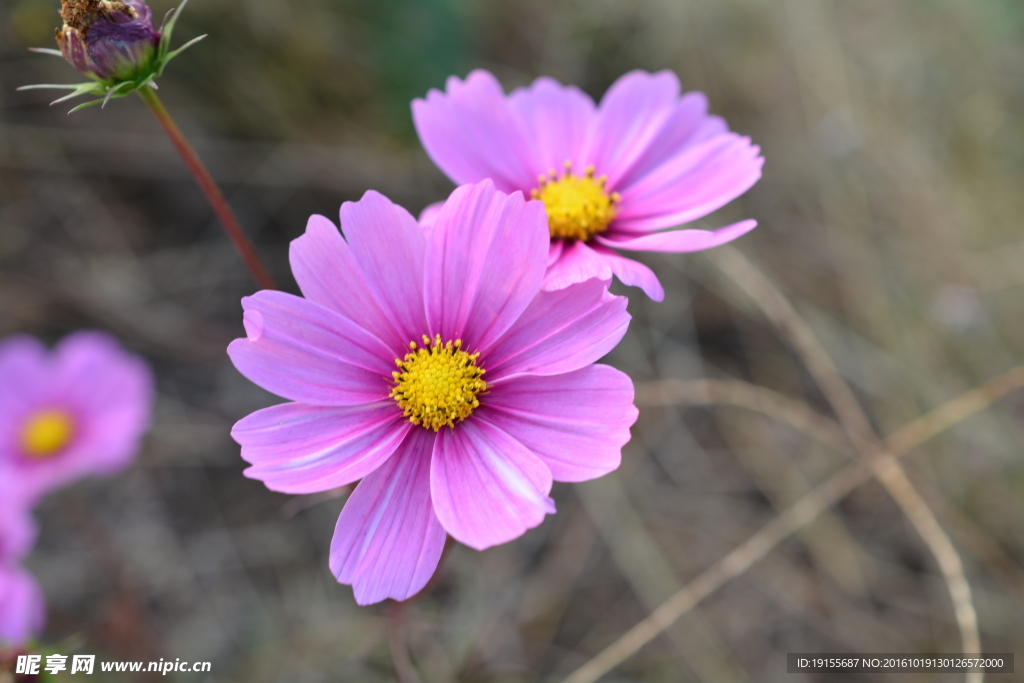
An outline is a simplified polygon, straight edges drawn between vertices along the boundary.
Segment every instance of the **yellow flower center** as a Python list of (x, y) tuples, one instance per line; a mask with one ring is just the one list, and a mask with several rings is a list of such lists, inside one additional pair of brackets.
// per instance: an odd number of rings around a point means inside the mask
[(21, 445), (24, 453), (29, 457), (35, 459), (43, 459), (53, 456), (62, 450), (71, 439), (74, 429), (74, 423), (70, 415), (60, 410), (43, 410), (32, 416), (25, 424), (21, 433)]
[(486, 371), (475, 364), (480, 353), (469, 354), (461, 349), (462, 343), (459, 339), (442, 344), (440, 335), (436, 335), (433, 342), (424, 334), (422, 348), (415, 342), (409, 342), (410, 352), (395, 362), (401, 370), (392, 373), (395, 383), (390, 394), (402, 409), (405, 416), (414, 424), (437, 431), (444, 426), (452, 427), (466, 418), (480, 405), (477, 395), (486, 390), (487, 384), (480, 378)]
[(553, 170), (546, 176), (538, 176), (539, 187), (531, 191), (531, 197), (544, 203), (549, 221), (549, 230), (552, 239), (576, 239), (586, 241), (593, 235), (604, 231), (615, 216), (614, 204), (621, 200), (618, 193), (608, 193), (605, 188), (607, 176), (594, 177), (595, 169), (590, 165), (582, 177), (572, 174), (571, 163), (567, 161), (562, 176), (558, 178)]

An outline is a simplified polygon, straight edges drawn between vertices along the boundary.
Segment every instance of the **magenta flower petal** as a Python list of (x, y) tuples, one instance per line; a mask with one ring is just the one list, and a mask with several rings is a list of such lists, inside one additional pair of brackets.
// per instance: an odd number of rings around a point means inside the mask
[(506, 195), (496, 191), (490, 180), (456, 189), (438, 214), (427, 249), (425, 293), (430, 335), (440, 334), (443, 339), (465, 339), (474, 349), (487, 348), (514, 323), (537, 293), (544, 273), (549, 243), (545, 216), (541, 205), (536, 202), (525, 202), (521, 194)]
[(626, 332), (630, 318), (626, 310), (626, 299), (608, 294), (608, 281), (591, 279), (557, 291), (542, 291), (495, 347), (487, 351), (488, 382), (492, 384), (507, 381), (508, 377), (523, 373), (542, 375), (560, 374), (577, 370), (598, 360), (614, 348)]
[(424, 587), (436, 569), (444, 547), (446, 535), (433, 510), (430, 491), (430, 464), (435, 435), (427, 430), (417, 429), (411, 431), (393, 456), (361, 482), (347, 502), (339, 518), (331, 546), (330, 569), (340, 583), (352, 584), (356, 602), (362, 606), (389, 598), (401, 601), (410, 598)]
[(508, 104), (517, 115), (526, 139), (532, 150), (531, 157), (535, 169), (545, 169), (539, 173), (562, 169), (564, 162), (570, 161), (578, 168), (585, 165), (581, 153), (585, 148), (595, 110), (593, 100), (573, 86), (563, 86), (553, 79), (543, 77), (538, 79), (528, 88), (515, 90), (508, 96)]
[(252, 465), (245, 472), (246, 476), (264, 481), (269, 489), (287, 493), (302, 494), (329, 490), (364, 478), (388, 459), (413, 427), (402, 415), (391, 400), (374, 404), (356, 406), (328, 407), (289, 403), (273, 406), (251, 414), (237, 423), (230, 434), (242, 446), (242, 457)]
[(8, 566), (0, 565), (0, 645), (20, 646), (41, 633), (45, 619), (45, 600), (40, 588), (32, 576), (17, 566)]
[(757, 221), (748, 219), (713, 231), (690, 229), (648, 234), (632, 238), (617, 235), (609, 238), (598, 236), (594, 239), (601, 244), (619, 249), (662, 252), (691, 252), (704, 250), (725, 244), (747, 233), (757, 226)]
[(708, 104), (706, 96), (699, 92), (689, 92), (682, 96), (656, 136), (631, 166), (618, 180), (617, 186), (626, 187), (683, 152), (688, 148), (718, 135), (728, 132), (728, 126), (722, 118), (708, 115)]
[(593, 244), (576, 241), (563, 245), (558, 261), (548, 267), (542, 286), (546, 290), (556, 290), (594, 278), (602, 280), (610, 280), (613, 275), (619, 278), (624, 284), (638, 286), (654, 301), (662, 301), (664, 297), (664, 290), (654, 273), (645, 265), (621, 256), (612, 250), (598, 243)]
[(242, 300), (248, 337), (232, 341), (227, 352), (237, 369), (250, 380), (289, 400), (319, 405), (353, 405), (377, 401), (388, 396), (388, 377), (395, 368), (394, 353), (380, 340), (351, 320), (322, 306), (283, 292), (262, 291)]
[(27, 402), (31, 402), (46, 391), (46, 387), (50, 372), (50, 364), (46, 347), (35, 338), (27, 335), (15, 335), (0, 342), (0, 420), (6, 415), (18, 410)]
[(489, 72), (477, 70), (470, 73), (464, 82), (454, 77), (448, 79), (445, 94), (432, 89), (424, 100), (413, 100), (412, 111), (414, 122), (432, 160), (458, 184), (473, 183), (489, 177), (500, 191), (511, 192), (530, 186), (536, 179), (536, 172), (529, 156), (529, 146), (516, 118), (506, 102), (500, 85)]
[[(634, 392), (632, 382), (624, 373), (605, 365), (593, 365), (573, 372), (549, 377), (523, 376), (517, 377), (489, 395), (480, 416), (501, 429), (538, 456), (550, 469), (554, 480), (573, 482), (593, 479), (616, 469), (620, 463), (622, 447), (630, 440), (630, 428), (637, 418), (639, 412), (632, 405)], [(587, 403), (565, 400), (565, 396), (587, 396)]]
[[(423, 285), (426, 238), (420, 225), (407, 211), (376, 192), (368, 191), (359, 202), (344, 202), (340, 212), (343, 232), (366, 281), (397, 330), (404, 332), (426, 329), (423, 300)], [(400, 343), (404, 345), (409, 339), (403, 339)]]
[(425, 207), (418, 217), (418, 221), (421, 226), (425, 228), (432, 228), (436, 221), (438, 215), (445, 202), (436, 202)]
[(587, 155), (587, 163), (592, 164), (602, 173), (607, 174), (609, 187), (618, 188), (620, 180), (654, 140), (674, 112), (680, 89), (678, 80), (674, 73), (665, 71), (652, 74), (641, 71), (633, 71), (619, 78), (607, 91), (598, 108), (595, 130)]
[(79, 332), (66, 337), (50, 354), (35, 340), (19, 336), (0, 345), (0, 470), (17, 482), (18, 489), (31, 498), (85, 475), (110, 475), (126, 467), (138, 452), (142, 437), (149, 423), (154, 391), (152, 374), (144, 362), (124, 351), (112, 336), (96, 332)]
[(481, 418), (460, 423), (457, 429), (438, 431), (431, 467), (431, 493), (436, 513), (445, 530), (457, 540), (479, 550), (509, 541), (540, 524), (545, 515), (555, 513), (554, 502), (548, 497), (552, 484), (551, 472), (540, 458), (505, 432)]
[(333, 223), (323, 216), (315, 215), (308, 220), (306, 232), (291, 243), (290, 258), (293, 274), (305, 298), (335, 311), (358, 323), (390, 346), (399, 348), (408, 341), (383, 309), (377, 296), (366, 282), (356, 257)]
[(32, 547), (36, 534), (36, 525), (31, 513), (31, 506), (35, 501), (18, 481), (17, 474), (9, 467), (0, 468), (0, 566), (22, 558)]
[(760, 178), (763, 159), (759, 157), (759, 148), (751, 144), (749, 139), (730, 133), (717, 136), (694, 146), (659, 167), (632, 185), (621, 190), (622, 198), (621, 208), (614, 229), (633, 232), (653, 230), (675, 226), (701, 217), (723, 206), (746, 191)]

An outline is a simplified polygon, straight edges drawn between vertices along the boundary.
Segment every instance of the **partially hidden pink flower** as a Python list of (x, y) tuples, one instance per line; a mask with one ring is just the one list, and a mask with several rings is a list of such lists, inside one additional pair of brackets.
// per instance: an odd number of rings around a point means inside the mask
[(78, 332), (65, 337), (51, 353), (36, 339), (26, 336), (12, 337), (0, 343), (0, 475), (11, 479), (25, 495), (36, 497), (83, 476), (113, 474), (127, 466), (138, 452), (141, 439), (150, 419), (154, 392), (151, 371), (141, 359), (124, 351), (112, 336), (98, 332)]
[(19, 646), (41, 633), (45, 619), (45, 602), (41, 589), (33, 577), (18, 565), (0, 563), (0, 645), (8, 645)]
[(352, 585), (358, 604), (408, 598), (422, 589), (437, 567), (447, 534), (478, 550), (515, 539), (556, 510), (549, 495), (553, 481), (583, 481), (616, 469), (636, 415), (630, 378), (613, 368), (594, 363), (617, 344), (629, 324), (624, 299), (607, 293), (607, 281), (589, 280), (560, 291), (541, 291), (548, 251), (547, 221), (541, 204), (496, 191), (491, 181), (457, 188), (438, 213), (432, 229), (424, 230), (411, 215), (374, 191), (340, 209), (344, 239), (330, 220), (313, 215), (303, 236), (291, 243), (292, 270), (305, 298), (267, 290), (242, 300), (247, 338), (234, 340), (227, 351), (236, 367), (253, 382), (293, 402), (262, 409), (239, 421), (231, 432), (250, 464), (245, 475), (265, 482), (272, 490), (300, 494), (329, 490), (361, 479), (340, 515), (330, 553), (330, 568), (340, 582)]
[(41, 633), (44, 616), (44, 602), (41, 590), (33, 578), (17, 564), (30, 549), (36, 535), (36, 527), (30, 513), (31, 499), (6, 472), (0, 471), (0, 645), (20, 646), (27, 640)]
[[(445, 93), (434, 90), (411, 104), (414, 123), (427, 154), (456, 184), (471, 183), (490, 177), (501, 192), (519, 191), (543, 201), (547, 211), (551, 243), (544, 289), (557, 289), (592, 278), (610, 279), (614, 275), (626, 284), (639, 286), (654, 300), (663, 300), (664, 290), (651, 269), (615, 251), (693, 252), (724, 244), (755, 228), (757, 221), (747, 220), (713, 231), (691, 229), (659, 232), (705, 216), (742, 194), (760, 178), (763, 159), (750, 140), (729, 131), (723, 119), (708, 115), (705, 95), (695, 91), (680, 96), (679, 81), (673, 72), (629, 72), (616, 81), (597, 105), (582, 91), (545, 77), (506, 96), (494, 75), (478, 69), (464, 79), (449, 78)], [(429, 225), (434, 211), (430, 206), (420, 220)]]

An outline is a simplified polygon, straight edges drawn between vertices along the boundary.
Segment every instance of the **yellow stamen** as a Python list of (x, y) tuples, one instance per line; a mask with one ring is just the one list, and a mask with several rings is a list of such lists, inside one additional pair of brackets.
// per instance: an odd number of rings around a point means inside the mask
[(400, 370), (392, 373), (395, 383), (390, 394), (402, 409), (405, 416), (414, 424), (437, 431), (444, 426), (452, 427), (468, 417), (480, 404), (477, 395), (486, 390), (487, 385), (481, 378), (485, 371), (475, 364), (480, 353), (469, 354), (461, 349), (462, 343), (460, 339), (442, 344), (440, 335), (436, 335), (433, 342), (424, 334), (422, 348), (418, 348), (416, 342), (410, 342), (410, 352), (395, 361)]
[(538, 176), (539, 187), (531, 191), (531, 197), (542, 201), (545, 205), (549, 221), (549, 229), (552, 239), (570, 239), (587, 240), (594, 235), (604, 231), (615, 216), (615, 205), (620, 199), (618, 193), (608, 193), (605, 188), (607, 176), (594, 177), (595, 171), (593, 166), (587, 167), (585, 175), (577, 176), (572, 173), (571, 162), (567, 161), (562, 177), (558, 178), (552, 169), (547, 176)]
[(66, 412), (59, 410), (44, 410), (33, 415), (25, 424), (21, 433), (21, 444), (24, 454), (33, 459), (44, 459), (55, 455), (67, 445), (73, 436), (74, 428), (74, 421)]

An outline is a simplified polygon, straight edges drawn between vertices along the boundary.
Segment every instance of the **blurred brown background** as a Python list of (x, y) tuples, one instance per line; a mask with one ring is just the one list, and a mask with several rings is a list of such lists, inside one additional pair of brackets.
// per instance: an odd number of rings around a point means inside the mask
[[(279, 282), (293, 292), (286, 250), (313, 212), (336, 218), (340, 203), (375, 188), (415, 212), (451, 191), (415, 140), (407, 104), (451, 75), (488, 67), (511, 89), (546, 73), (599, 97), (615, 78), (632, 68), (675, 70), (686, 88), (706, 91), (714, 111), (764, 149), (765, 176), (752, 190), (705, 222), (709, 226), (754, 216), (761, 226), (736, 245), (781, 287), (816, 332), (883, 435), (1015, 364), (1024, 356), (1024, 128), (1024, 9), (1014, 0), (494, 0), (192, 0), (177, 28), (177, 43), (204, 32), (211, 37), (176, 60), (160, 83), (160, 94), (219, 181)], [(227, 430), (243, 414), (278, 401), (241, 378), (227, 361), (224, 346), (241, 331), (239, 299), (254, 288), (199, 192), (143, 104), (134, 97), (66, 116), (67, 105), (47, 108), (48, 92), (14, 92), (22, 84), (81, 80), (62, 60), (26, 52), (27, 46), (52, 46), (58, 0), (0, 0), (0, 336), (26, 331), (52, 342), (75, 328), (107, 328), (154, 364), (160, 391), (153, 428), (135, 467), (115, 479), (83, 482), (48, 497), (38, 510), (41, 538), (28, 562), (50, 601), (45, 643), (106, 658), (211, 660), (212, 675), (178, 674), (179, 681), (394, 681), (386, 634), (387, 605), (359, 609), (327, 570), (327, 551), (342, 498), (283, 497), (248, 479)], [(559, 513), (514, 543), (480, 553), (456, 546), (410, 615), (411, 652), (424, 682), (555, 680), (576, 668), (847, 460), (784, 426), (736, 408), (643, 407), (621, 470), (598, 483), (555, 486)], [(841, 681), (867, 678), (785, 674), (785, 652), (957, 652), (961, 647), (948, 592), (927, 549), (880, 486), (871, 482), (723, 589), (604, 679), (610, 681)], [(974, 592), (985, 650), (1024, 653), (1024, 399), (1018, 394), (932, 440), (906, 458), (907, 470), (961, 552)], [(770, 387), (828, 414), (828, 407), (789, 346), (701, 255), (646, 257), (669, 291), (662, 305), (626, 288), (635, 324), (609, 361), (641, 383), (666, 378), (735, 378)], [(912, 674), (871, 680), (960, 681), (964, 676)], [(152, 0), (156, 17), (171, 9), (170, 0)]]

